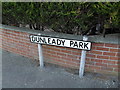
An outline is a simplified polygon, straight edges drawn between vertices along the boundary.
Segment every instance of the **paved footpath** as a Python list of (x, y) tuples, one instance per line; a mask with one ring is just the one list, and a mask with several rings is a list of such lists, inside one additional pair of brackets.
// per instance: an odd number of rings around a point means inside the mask
[(96, 75), (92, 74), (86, 74), (83, 79), (82, 77), (81, 80), (78, 76), (78, 75), (73, 74), (65, 70), (64, 68), (56, 67), (49, 65), (45, 65), (47, 66), (43, 69), (41, 69), (36, 65), (35, 61), (21, 56), (17, 54), (15, 54), (2, 50), (2, 87), (5, 88), (117, 88), (118, 86), (118, 82), (116, 78), (117, 77), (105, 78), (97, 78), (101, 75), (97, 74)]

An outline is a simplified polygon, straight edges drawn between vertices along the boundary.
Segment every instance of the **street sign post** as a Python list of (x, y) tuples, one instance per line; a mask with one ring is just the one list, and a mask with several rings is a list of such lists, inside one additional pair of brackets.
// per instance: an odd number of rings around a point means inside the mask
[(71, 40), (58, 38), (52, 37), (41, 36), (41, 34), (37, 34), (39, 35), (30, 35), (30, 41), (33, 43), (37, 43), (38, 45), (38, 49), (39, 57), (40, 67), (43, 68), (44, 67), (44, 63), (42, 51), (42, 44), (44, 44), (58, 46), (72, 48), (81, 49), (82, 50), (81, 57), (80, 65), (79, 72), (79, 77), (82, 78), (84, 73), (85, 60), (86, 56), (86, 51), (91, 49), (91, 42), (86, 41), (88, 40), (88, 37), (87, 36), (83, 36), (83, 40), (79, 41), (80, 40)]

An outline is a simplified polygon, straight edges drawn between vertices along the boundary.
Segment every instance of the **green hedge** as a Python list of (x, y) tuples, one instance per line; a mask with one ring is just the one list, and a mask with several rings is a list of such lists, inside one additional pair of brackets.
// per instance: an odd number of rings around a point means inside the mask
[[(7, 25), (14, 24), (18, 26), (20, 25), (18, 24), (29, 24), (29, 25), (31, 29), (44, 30), (45, 28), (46, 27), (51, 28), (55, 31), (59, 32), (68, 33), (84, 34), (86, 32), (90, 31), (91, 29), (92, 28), (99, 24), (101, 25), (101, 29), (106, 28), (119, 28), (120, 10), (119, 11), (120, 5), (120, 3), (116, 2), (96, 2), (92, 3), (84, 2), (4, 2), (2, 3), (3, 13), (3, 24), (9, 24)], [(95, 28), (94, 33), (96, 30)]]

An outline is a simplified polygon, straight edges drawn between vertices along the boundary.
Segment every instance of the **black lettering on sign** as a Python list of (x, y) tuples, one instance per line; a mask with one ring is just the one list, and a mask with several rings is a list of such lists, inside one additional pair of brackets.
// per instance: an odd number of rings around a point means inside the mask
[(79, 48), (83, 48), (83, 42), (79, 42)]
[(88, 43), (84, 43), (84, 48), (87, 48), (88, 50), (87, 44), (88, 46)]
[(61, 40), (57, 39), (57, 45), (61, 45)]
[(51, 38), (48, 38), (48, 44), (51, 44), (50, 41)]
[(61, 41), (64, 47), (65, 40), (61, 40)]
[(37, 38), (36, 36), (34, 40), (37, 42), (39, 42), (38, 36)]
[(71, 46), (75, 43), (73, 41), (70, 41), (70, 46)]
[(75, 40), (74, 47), (78, 47), (78, 45), (76, 41)]
[(53, 39), (52, 42), (52, 44), (56, 44), (55, 39)]
[[(47, 44), (61, 46), (75, 48), (81, 49), (90, 50), (91, 47), (91, 43), (86, 41), (87, 42), (83, 41), (72, 40), (68, 40), (62, 39), (49, 37), (45, 37), (34, 35), (30, 35), (30, 41), (35, 43), (42, 44)], [(68, 42), (68, 43), (67, 44), (67, 42)], [(68, 46), (68, 44), (69, 44), (69, 45)]]
[(37, 37), (34, 36), (33, 41), (37, 41)]
[(39, 41), (42, 43), (48, 44), (47, 43), (45, 38), (41, 38), (40, 36)]

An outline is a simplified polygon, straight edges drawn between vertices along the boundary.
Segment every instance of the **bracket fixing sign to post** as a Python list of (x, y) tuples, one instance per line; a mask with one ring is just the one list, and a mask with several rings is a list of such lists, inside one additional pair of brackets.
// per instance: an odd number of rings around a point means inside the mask
[(53, 45), (57, 46), (66, 47), (80, 49), (82, 50), (81, 58), (81, 62), (80, 67), (79, 76), (82, 77), (83, 76), (84, 68), (86, 54), (86, 50), (90, 50), (91, 48), (91, 42), (89, 42), (86, 40), (84, 40), (88, 37), (83, 37), (83, 41), (81, 40), (82, 41), (76, 40), (71, 40), (59, 38), (51, 37), (43, 36), (40, 34), (36, 35), (30, 35), (30, 41), (33, 43), (37, 43), (38, 45), (39, 58), (40, 62), (40, 67), (43, 67), (44, 65), (43, 61), (42, 48), (41, 44), (42, 46), (42, 44)]

